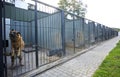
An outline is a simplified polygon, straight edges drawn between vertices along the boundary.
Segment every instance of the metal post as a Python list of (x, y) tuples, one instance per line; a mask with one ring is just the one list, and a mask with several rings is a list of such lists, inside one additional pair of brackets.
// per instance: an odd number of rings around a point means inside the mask
[(104, 40), (106, 40), (106, 27), (104, 25)]
[(98, 28), (99, 24), (97, 22), (97, 44), (99, 40), (99, 34), (98, 36), (99, 30), (98, 32), (99, 29)]
[[(5, 12), (5, 0), (3, 0), (3, 15), (2, 13), (3, 17), (3, 26), (4, 24), (3, 29), (3, 36), (4, 34), (3, 39), (4, 39), (3, 41), (4, 45), (3, 43), (4, 47), (3, 45), (4, 49), (5, 50), (3, 50), (5, 54), (6, 52), (6, 25)], [(4, 58), (4, 67), (5, 75), (3, 76), (7, 77), (7, 60), (5, 55)]]
[(90, 23), (88, 21), (88, 37), (89, 43), (88, 41), (89, 44), (89, 48), (90, 46), (90, 39), (91, 41), (90, 36)]
[(83, 43), (83, 48), (85, 48), (85, 21), (84, 20), (86, 19), (82, 18), (82, 29), (83, 35), (83, 39), (84, 45)]
[(0, 76), (3, 77), (4, 77), (4, 69), (3, 56), (3, 44), (2, 41), (3, 43), (2, 38), (3, 38), (2, 35), (2, 23), (3, 25), (2, 20), (2, 7), (3, 3), (2, 5), (2, 0), (0, 0), (0, 12), (1, 10), (0, 15)]
[(64, 57), (66, 54), (65, 45), (66, 47), (65, 42), (65, 17), (64, 19), (65, 15), (64, 17), (64, 11), (62, 9), (61, 14), (61, 31), (62, 41), (62, 45), (63, 53)]
[(74, 50), (74, 54), (75, 52), (75, 18), (73, 14), (73, 38)]
[(102, 35), (102, 42), (103, 40), (103, 25), (101, 25), (101, 29)]
[(105, 36), (104, 38), (105, 34), (105, 26), (103, 24), (103, 41), (105, 40)]
[(94, 45), (95, 43), (95, 22), (93, 20), (93, 33), (94, 37), (93, 35), (94, 39)]
[(35, 46), (36, 52), (36, 69), (38, 66), (38, 31), (37, 18), (37, 0), (35, 0), (35, 40), (36, 48)]

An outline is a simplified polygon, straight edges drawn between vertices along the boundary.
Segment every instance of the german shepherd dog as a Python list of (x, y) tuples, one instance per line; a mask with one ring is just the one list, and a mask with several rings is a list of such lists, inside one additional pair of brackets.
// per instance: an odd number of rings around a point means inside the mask
[(22, 50), (24, 47), (24, 42), (22, 38), (21, 33), (16, 31), (17, 30), (12, 29), (9, 34), (10, 39), (11, 43), (11, 67), (15, 66), (14, 65), (15, 56), (16, 57), (18, 57), (20, 65), (22, 66), (23, 65), (22, 62)]

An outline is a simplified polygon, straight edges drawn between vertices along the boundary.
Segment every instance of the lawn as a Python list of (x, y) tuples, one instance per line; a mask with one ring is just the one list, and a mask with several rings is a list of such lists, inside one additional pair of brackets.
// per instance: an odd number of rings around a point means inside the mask
[(116, 46), (109, 54), (102, 63), (96, 71), (93, 76), (94, 77), (120, 77), (120, 41), (119, 41)]

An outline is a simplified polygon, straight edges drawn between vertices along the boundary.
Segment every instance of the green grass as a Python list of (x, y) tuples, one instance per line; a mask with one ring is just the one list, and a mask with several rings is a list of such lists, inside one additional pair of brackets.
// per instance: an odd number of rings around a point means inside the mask
[(93, 76), (94, 77), (120, 77), (120, 41), (119, 41), (116, 46), (109, 54), (102, 63), (96, 71)]

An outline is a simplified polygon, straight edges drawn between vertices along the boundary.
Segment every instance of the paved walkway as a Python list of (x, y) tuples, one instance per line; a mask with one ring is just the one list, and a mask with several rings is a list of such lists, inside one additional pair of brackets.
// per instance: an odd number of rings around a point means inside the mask
[(91, 77), (92, 75), (101, 63), (111, 50), (115, 47), (117, 42), (119, 41), (120, 37), (120, 36), (115, 38), (114, 38), (110, 40), (106, 41), (95, 48), (75, 58), (65, 63), (51, 69), (47, 71), (42, 73), (42, 74), (37, 75), (36, 77)]

